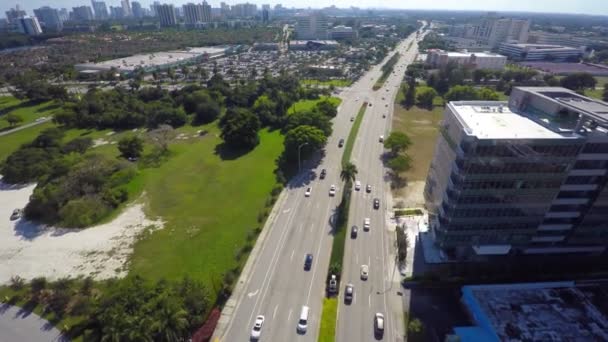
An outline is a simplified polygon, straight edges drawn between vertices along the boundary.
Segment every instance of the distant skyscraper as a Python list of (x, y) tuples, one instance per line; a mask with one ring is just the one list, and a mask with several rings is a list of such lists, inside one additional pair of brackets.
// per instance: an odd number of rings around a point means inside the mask
[(36, 17), (25, 16), (18, 19), (17, 20), (17, 21), (19, 25), (19, 30), (23, 33), (27, 34), (28, 35), (38, 35), (42, 33), (42, 30), (40, 25)]
[(296, 34), (298, 39), (327, 39), (327, 31), (328, 24), (326, 16), (319, 12), (314, 12), (307, 15), (298, 16), (296, 19), (297, 20), (296, 29)]
[(150, 6), (152, 16), (158, 16), (157, 9), (158, 6), (160, 6), (160, 2), (158, 1), (153, 1), (155, 2), (151, 5)]
[(73, 19), (76, 21), (90, 21), (94, 19), (93, 13), (90, 6), (80, 6), (78, 7), (73, 7), (72, 9)]
[(211, 22), (212, 20), (212, 10), (211, 5), (210, 5), (205, 1), (203, 1), (202, 5), (203, 11), (202, 16), (203, 14), (202, 21), (205, 22)]
[(131, 4), (131, 8), (133, 17), (138, 18), (143, 18), (144, 16), (144, 12), (142, 7), (140, 3), (136, 1), (133, 1)]
[(200, 4), (189, 3), (184, 5), (183, 6), (183, 10), (185, 22), (188, 25), (192, 25), (202, 21), (203, 11), (202, 5)]
[(177, 20), (175, 8), (172, 4), (164, 4), (157, 6), (156, 11), (159, 18), (161, 27), (171, 27), (177, 25)]
[(262, 21), (264, 22), (268, 22), (270, 17), (270, 6), (269, 4), (266, 4), (262, 5)]
[(95, 17), (95, 19), (100, 20), (104, 20), (109, 18), (107, 7), (105, 2), (92, 0), (92, 6), (94, 11)]
[(66, 8), (62, 8), (58, 11), (59, 17), (62, 23), (68, 21), (69, 19), (69, 13), (67, 9)]
[(16, 23), (19, 18), (26, 16), (26, 12), (25, 11), (20, 9), (19, 5), (16, 5), (14, 9), (12, 8), (5, 12), (6, 14), (7, 19), (9, 23)]
[(123, 8), (121, 7), (114, 6), (110, 6), (110, 17), (114, 19), (120, 19), (124, 17), (124, 15)]
[(63, 26), (62, 22), (60, 19), (59, 14), (57, 10), (49, 7), (45, 6), (34, 10), (34, 13), (43, 27), (45, 31), (55, 31), (57, 32), (62, 30)]
[(230, 6), (224, 2), (221, 2), (220, 7), (220, 14), (223, 18), (227, 18), (231, 16), (231, 13)]
[(122, 0), (121, 3), (122, 8), (123, 10), (123, 14), (125, 17), (129, 17), (132, 16), (132, 12), (129, 0)]

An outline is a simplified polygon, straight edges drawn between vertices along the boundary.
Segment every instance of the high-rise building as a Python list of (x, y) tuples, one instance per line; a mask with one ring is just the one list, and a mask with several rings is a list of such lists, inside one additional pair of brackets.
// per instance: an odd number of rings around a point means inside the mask
[(184, 20), (187, 25), (194, 25), (194, 24), (202, 22), (203, 12), (203, 8), (201, 4), (188, 3), (184, 5), (183, 4)]
[(156, 7), (157, 15), (159, 18), (161, 27), (171, 27), (177, 25), (177, 20), (175, 8), (172, 4), (163, 4)]
[(77, 7), (73, 7), (72, 10), (72, 14), (73, 18), (72, 19), (76, 21), (90, 21), (94, 19), (93, 13), (90, 6), (79, 6)]
[(19, 27), (19, 31), (25, 34), (30, 35), (38, 35), (42, 33), (42, 30), (40, 25), (36, 17), (26, 16), (25, 16), (18, 19), (17, 20)]
[(297, 38), (305, 40), (310, 39), (327, 39), (328, 25), (327, 17), (323, 14), (319, 12), (313, 12), (309, 14), (301, 15), (296, 17), (297, 24), (296, 25), (296, 34)]
[(136, 1), (132, 1), (134, 2), (131, 2), (131, 9), (133, 17), (138, 18), (143, 18), (144, 16), (144, 12), (142, 7), (140, 3)]
[(61, 31), (63, 27), (63, 23), (60, 19), (59, 14), (57, 10), (49, 7), (45, 6), (34, 10), (34, 14), (38, 19), (45, 32), (48, 31), (53, 31), (57, 32)]
[(429, 216), (430, 234), (436, 246), (448, 256), (459, 259), (476, 259), (502, 255), (572, 254), (597, 254), (605, 252), (608, 242), (608, 103), (588, 98), (567, 89), (558, 87), (514, 87), (508, 102), (490, 101), (468, 101), (450, 102), (446, 107), (424, 192)]
[(6, 13), (6, 17), (9, 23), (15, 23), (19, 20), (18, 19), (27, 15), (25, 11), (20, 9), (20, 5), (16, 5), (15, 8), (12, 8), (5, 12)]
[(62, 23), (68, 21), (69, 19), (69, 13), (67, 9), (66, 8), (62, 8), (58, 11), (59, 17)]
[(123, 10), (123, 16), (126, 17), (131, 17), (132, 15), (132, 11), (129, 0), (121, 0), (121, 6)]
[(202, 6), (202, 21), (205, 22), (211, 22), (212, 20), (212, 10), (211, 5), (210, 5), (205, 1), (203, 1)]
[(95, 17), (95, 19), (100, 20), (105, 20), (109, 18), (107, 7), (105, 2), (92, 0), (92, 5)]
[(220, 11), (221, 17), (226, 18), (230, 17), (231, 15), (231, 10), (229, 5), (224, 2), (221, 2), (220, 5)]
[(270, 6), (269, 4), (266, 4), (262, 5), (262, 21), (264, 22), (268, 22), (270, 19)]
[(160, 6), (160, 2), (158, 1), (154, 1), (152, 5), (150, 5), (151, 15), (154, 16), (158, 16), (157, 9), (158, 6)]
[(124, 18), (124, 12), (122, 7), (115, 6), (111, 6), (109, 7), (110, 11), (110, 17), (114, 19), (120, 19)]
[(501, 43), (510, 42), (525, 43), (528, 39), (528, 34), (530, 26), (530, 21), (524, 19), (498, 18), (491, 14), (490, 14), (479, 23), (473, 26), (471, 30), (467, 31), (470, 36), (465, 36), (465, 38), (471, 38), (479, 41), (493, 48), (498, 47)]

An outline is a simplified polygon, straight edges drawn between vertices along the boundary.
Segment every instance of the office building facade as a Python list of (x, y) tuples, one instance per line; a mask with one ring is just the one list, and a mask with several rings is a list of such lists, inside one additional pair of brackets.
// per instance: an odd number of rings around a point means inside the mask
[(608, 104), (579, 95), (567, 89), (556, 87), (515, 87), (508, 102), (488, 101), (473, 101), (451, 102), (447, 105), (425, 187), (426, 206), (429, 211), (429, 230), (436, 246), (450, 257), (458, 259), (472, 259), (511, 254), (526, 255), (570, 253), (595, 254), (604, 253), (608, 241)]
[(502, 43), (499, 48), (499, 52), (513, 60), (518, 61), (539, 61), (543, 60), (554, 61), (579, 61), (585, 54), (584, 48), (577, 48), (555, 45), (529, 44), (509, 43)]
[(18, 27), (19, 31), (25, 34), (30, 35), (38, 35), (43, 32), (40, 24), (37, 18), (29, 16), (25, 16), (17, 19)]
[(331, 39), (336, 40), (349, 39), (353, 39), (357, 37), (357, 31), (355, 30), (351, 27), (343, 25), (337, 25), (328, 30), (328, 38)]
[(109, 15), (107, 7), (105, 2), (103, 1), (98, 1), (92, 0), (91, 4), (94, 12), (95, 19), (98, 20), (105, 20), (109, 18)]
[(159, 17), (161, 27), (171, 27), (177, 25), (177, 18), (175, 9), (173, 5), (169, 4), (163, 4), (156, 7), (157, 16)]
[(90, 21), (94, 19), (93, 13), (90, 6), (79, 6), (77, 7), (73, 7), (72, 10), (72, 20), (77, 21)]
[(296, 33), (297, 39), (302, 40), (306, 40), (313, 39), (320, 40), (327, 39), (328, 29), (328, 24), (327, 17), (323, 14), (319, 12), (315, 12), (305, 15), (301, 15), (296, 17), (297, 24), (296, 25)]
[(34, 10), (34, 14), (38, 19), (45, 32), (50, 31), (55, 32), (60, 32), (63, 28), (63, 24), (59, 16), (58, 10), (46, 6), (39, 8)]
[(132, 16), (135, 18), (143, 18), (145, 15), (144, 10), (142, 7), (140, 2), (134, 1), (132, 2), (131, 3), (131, 8)]
[(458, 65), (473, 69), (504, 70), (507, 61), (507, 57), (498, 54), (485, 52), (470, 53), (456, 52), (448, 52), (441, 50), (433, 49), (427, 51), (426, 63), (434, 68), (445, 68), (450, 63), (454, 63)]

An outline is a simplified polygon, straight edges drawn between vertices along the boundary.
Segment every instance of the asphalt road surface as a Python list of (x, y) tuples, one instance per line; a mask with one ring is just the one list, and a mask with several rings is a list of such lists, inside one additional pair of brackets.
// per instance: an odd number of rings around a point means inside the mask
[(38, 342), (67, 341), (56, 328), (46, 320), (33, 313), (23, 311), (17, 307), (0, 303), (0, 342), (13, 342), (17, 341)]
[[(341, 342), (381, 340), (388, 341), (403, 341), (403, 306), (401, 298), (397, 293), (400, 289), (398, 271), (395, 264), (396, 246), (395, 226), (390, 224), (390, 204), (387, 199), (390, 188), (385, 178), (386, 172), (381, 159), (384, 149), (379, 136), (387, 137), (390, 133), (394, 99), (397, 94), (407, 65), (414, 61), (418, 50), (415, 34), (400, 44), (397, 49), (401, 55), (391, 74), (381, 89), (352, 95), (364, 99), (372, 104), (366, 111), (353, 151), (352, 161), (358, 168), (357, 180), (361, 182), (361, 190), (353, 192), (349, 216), (349, 224), (359, 226), (359, 235), (354, 239), (348, 238), (346, 244), (340, 294), (339, 315), (337, 329), (337, 341)], [(374, 334), (374, 315), (381, 312), (385, 318), (384, 334)], [(354, 300), (349, 304), (344, 302), (344, 286), (349, 283), (354, 285)], [(367, 280), (361, 280), (360, 271), (362, 265), (369, 266), (369, 275)], [(369, 231), (363, 231), (364, 218), (369, 218), (371, 222)], [(381, 201), (379, 209), (373, 208), (373, 198), (377, 198)], [(369, 82), (380, 77), (379, 73), (368, 77)], [(369, 183), (373, 189), (367, 194), (366, 187)]]
[[(340, 95), (343, 101), (334, 120), (334, 132), (328, 140), (325, 156), (314, 170), (317, 176), (310, 176), (310, 169), (305, 168), (290, 184), (273, 209), (277, 215), (272, 218), (266, 228), (267, 232), (250, 270), (242, 274), (239, 282), (242, 287), (240, 294), (232, 294), (235, 302), (224, 328), (216, 330), (216, 338), (222, 341), (248, 341), (256, 315), (265, 315), (265, 321), (261, 334), (260, 341), (316, 341), (318, 336), (322, 302), (325, 292), (325, 282), (329, 262), (332, 239), (330, 223), (341, 198), (340, 164), (343, 149), (338, 147), (338, 141), (342, 138), (346, 139), (352, 126), (351, 117), (356, 116), (361, 105), (367, 98), (374, 102), (376, 97), (386, 90), (372, 91), (372, 86), (380, 75), (381, 62)], [(357, 151), (357, 159), (363, 153), (373, 154), (370, 160), (360, 163), (360, 176), (368, 175), (367, 165), (375, 162), (379, 169), (374, 168), (374, 193), (380, 196), (383, 188), (381, 176), (382, 172), (379, 157), (382, 146), (375, 140), (366, 145), (366, 151)], [(365, 114), (364, 122), (359, 132), (367, 137), (381, 131), (389, 118), (382, 120), (380, 112), (374, 109)], [(308, 329), (305, 334), (298, 334), (296, 330), (301, 308), (305, 305), (310, 307)], [(382, 236), (379, 230), (374, 241), (379, 245), (368, 251), (380, 253), (369, 258), (374, 258), (372, 272), (381, 272), (381, 251)], [(383, 301), (374, 300), (374, 309), (366, 308), (365, 323), (370, 326), (373, 313)], [(311, 270), (304, 270), (304, 258), (307, 253), (314, 254)], [(339, 189), (334, 197), (329, 196), (329, 188), (334, 183)], [(373, 220), (380, 230), (381, 211), (377, 211)], [(368, 199), (364, 206), (357, 197), (355, 204), (371, 209), (371, 203)], [(321, 181), (318, 176), (322, 168), (327, 169), (327, 177)], [(380, 283), (382, 278), (373, 274), (370, 283)], [(308, 186), (312, 189), (310, 198), (304, 195)], [(356, 339), (369, 340), (358, 335)], [(384, 106), (379, 100), (376, 106)], [(360, 242), (366, 239), (362, 233)], [(396, 84), (394, 80), (389, 84)]]

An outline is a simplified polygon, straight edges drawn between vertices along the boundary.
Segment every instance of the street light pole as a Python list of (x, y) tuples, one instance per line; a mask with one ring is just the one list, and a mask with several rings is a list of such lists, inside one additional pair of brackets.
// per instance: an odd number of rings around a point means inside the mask
[(301, 170), (301, 166), (300, 155), (301, 148), (306, 145), (308, 145), (308, 143), (306, 142), (299, 145), (298, 150), (298, 174)]

